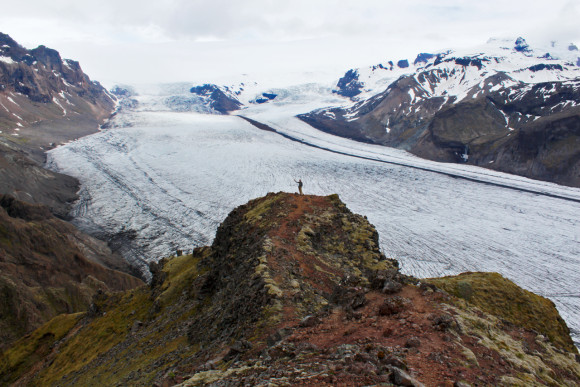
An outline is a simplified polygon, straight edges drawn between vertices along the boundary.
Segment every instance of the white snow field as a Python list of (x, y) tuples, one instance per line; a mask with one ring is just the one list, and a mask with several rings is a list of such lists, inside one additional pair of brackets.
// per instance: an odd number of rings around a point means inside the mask
[(399, 260), (403, 272), (420, 277), (449, 275), (469, 271), (496, 271), (523, 287), (552, 299), (572, 330), (576, 344), (580, 339), (580, 190), (462, 165), (442, 164), (419, 159), (399, 150), (359, 143), (317, 131), (292, 116), (324, 105), (319, 96), (303, 99), (301, 103), (283, 101), (249, 108), (238, 113), (269, 125), (281, 133), (258, 129), (240, 117), (157, 111), (146, 104), (136, 111), (119, 113), (116, 120), (127, 126), (103, 131), (58, 148), (49, 153), (49, 165), (54, 169), (78, 178), (82, 184), (81, 197), (74, 210), (75, 221), (82, 229), (113, 238), (126, 258), (146, 271), (146, 263), (174, 254), (176, 249), (190, 251), (193, 247), (211, 243), (218, 225), (234, 207), (267, 193), (281, 191), (296, 192), (295, 179), (302, 178), (305, 194), (329, 195), (336, 192), (352, 211), (365, 215), (377, 228), (384, 254)]

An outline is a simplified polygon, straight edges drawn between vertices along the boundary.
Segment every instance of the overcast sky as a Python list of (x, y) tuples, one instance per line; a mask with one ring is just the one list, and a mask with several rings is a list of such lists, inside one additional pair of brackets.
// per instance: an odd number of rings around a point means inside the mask
[(33, 48), (41, 44), (59, 50), (63, 57), (79, 60), (84, 70), (93, 78), (107, 83), (120, 82), (196, 81), (221, 75), (267, 71), (319, 70), (324, 67), (345, 68), (405, 58), (413, 59), (417, 53), (483, 44), (491, 37), (525, 37), (529, 42), (555, 40), (580, 44), (580, 0), (411, 0), (403, 1), (381, 0), (156, 0), (20, 0), (5, 2), (0, 13), (0, 31), (8, 34), (27, 48)]

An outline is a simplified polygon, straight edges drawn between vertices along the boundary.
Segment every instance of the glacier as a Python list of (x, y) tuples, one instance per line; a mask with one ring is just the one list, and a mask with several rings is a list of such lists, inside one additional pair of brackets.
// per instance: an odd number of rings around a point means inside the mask
[(398, 259), (404, 273), (423, 278), (456, 274), (467, 271), (496, 271), (525, 288), (552, 300), (570, 327), (576, 344), (580, 343), (580, 190), (464, 165), (438, 163), (420, 159), (400, 150), (356, 142), (317, 131), (294, 116), (314, 108), (345, 102), (329, 93), (321, 93), (311, 85), (304, 88), (301, 98), (296, 98), (299, 88), (271, 103), (253, 106), (235, 113), (269, 126), (271, 130), (262, 130), (237, 115), (217, 115), (173, 111), (163, 104), (168, 98), (161, 93), (137, 96), (140, 103), (137, 109), (118, 111), (112, 127), (49, 151), (47, 164), (51, 169), (74, 176), (81, 181), (80, 198), (73, 210), (74, 223), (83, 230), (106, 239), (147, 276), (147, 263), (175, 254), (176, 250), (190, 251), (195, 247), (211, 243), (218, 225), (232, 209), (254, 198), (276, 191), (297, 192), (294, 179), (303, 181), (305, 194), (326, 195), (337, 193), (352, 211), (365, 215), (379, 232), (381, 247), (386, 256)]

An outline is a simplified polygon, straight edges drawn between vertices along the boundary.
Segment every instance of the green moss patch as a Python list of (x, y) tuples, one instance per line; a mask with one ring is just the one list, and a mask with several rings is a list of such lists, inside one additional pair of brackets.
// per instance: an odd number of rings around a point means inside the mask
[(273, 204), (279, 201), (284, 197), (280, 194), (268, 194), (266, 197), (258, 199), (247, 204), (252, 208), (248, 211), (247, 211), (244, 217), (247, 222), (255, 224), (260, 222), (265, 215), (270, 211)]
[(519, 326), (539, 332), (547, 336), (555, 344), (571, 352), (577, 352), (569, 333), (568, 328), (556, 309), (552, 301), (521, 288), (509, 280), (496, 273), (487, 273), (475, 272), (440, 278), (428, 279), (429, 282), (457, 297), (464, 299), (484, 311)]
[(184, 291), (188, 291), (191, 285), (192, 281), (208, 270), (199, 267), (199, 263), (204, 259), (208, 257), (211, 252), (210, 248), (197, 249), (192, 255), (186, 255), (169, 259), (163, 266), (163, 271), (168, 275), (162, 287), (162, 292), (158, 300), (164, 305), (168, 305), (176, 301)]
[(49, 355), (54, 344), (63, 338), (78, 322), (85, 313), (59, 315), (24, 338), (18, 341), (7, 350), (0, 355), (0, 384), (10, 383), (17, 379), (34, 364)]

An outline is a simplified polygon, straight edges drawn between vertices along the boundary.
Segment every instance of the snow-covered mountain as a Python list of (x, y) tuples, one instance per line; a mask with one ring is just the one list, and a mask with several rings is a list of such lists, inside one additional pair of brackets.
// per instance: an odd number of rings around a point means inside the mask
[[(450, 162), (464, 162), (526, 176), (576, 186), (580, 186), (580, 148), (576, 145), (580, 130), (580, 61), (576, 46), (569, 45), (566, 51), (558, 55), (529, 47), (523, 38), (519, 38), (509, 47), (505, 41), (493, 41), (471, 53), (450, 51), (436, 55), (420, 54), (411, 66), (406, 62), (393, 66), (374, 66), (370, 68), (348, 71), (337, 84), (336, 92), (359, 101), (349, 106), (324, 108), (299, 116), (307, 123), (323, 131), (358, 140), (402, 148), (429, 159)], [(398, 77), (383, 91), (377, 94), (377, 85), (388, 83), (391, 75)]]
[[(437, 53), (420, 53), (412, 62), (407, 59), (393, 60), (366, 67), (348, 70), (336, 85), (335, 92), (357, 101), (363, 100), (383, 91), (393, 82), (402, 76), (420, 73), (425, 70), (436, 68), (441, 70), (438, 75), (447, 81), (440, 82), (432, 92), (451, 97), (456, 97), (456, 101), (463, 99), (468, 91), (490, 73), (497, 72), (506, 73), (516, 80), (529, 83), (570, 79), (578, 76), (577, 68), (580, 64), (580, 52), (574, 44), (561, 44), (557, 42), (551, 42), (548, 47), (536, 47), (532, 49), (522, 37), (515, 39), (490, 39), (486, 44), (468, 49), (456, 50), (447, 50)], [(460, 67), (453, 66), (454, 63), (460, 66), (475, 66), (481, 71), (462, 72)], [(448, 86), (452, 86), (452, 90), (446, 90)], [(439, 66), (442, 62), (447, 65)], [(460, 76), (455, 80), (454, 75)]]
[(288, 74), (278, 77), (244, 75), (237, 78), (215, 80), (210, 83), (149, 86), (139, 92), (127, 92), (126, 87), (113, 90), (121, 99), (121, 107), (140, 111), (161, 110), (250, 116), (275, 111), (275, 115), (298, 116), (309, 125), (326, 132), (352, 139), (400, 148), (425, 158), (438, 161), (465, 163), (572, 186), (580, 186), (580, 149), (577, 145), (580, 127), (580, 53), (574, 44), (549, 43), (547, 47), (532, 47), (522, 38), (512, 39), (491, 39), (484, 45), (470, 49), (450, 50), (435, 54), (421, 53), (414, 60), (400, 59), (348, 71), (341, 76), (329, 72), (325, 74)]
[(82, 70), (78, 62), (70, 59), (62, 59), (59, 53), (55, 50), (42, 46), (29, 50), (21, 46), (8, 35), (0, 33), (0, 130), (5, 134), (18, 137), (20, 129), (48, 121), (77, 120), (93, 120), (95, 125), (110, 114), (115, 104), (114, 98), (97, 82), (91, 80)]

